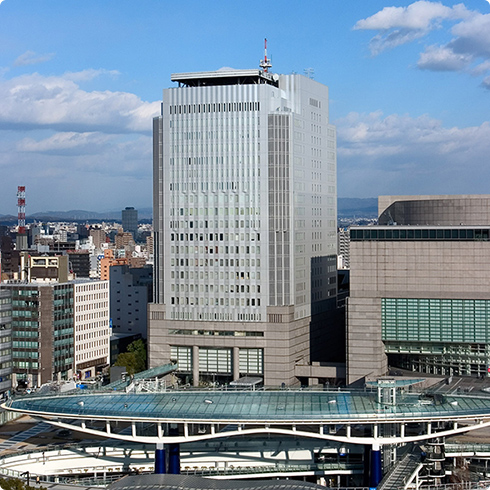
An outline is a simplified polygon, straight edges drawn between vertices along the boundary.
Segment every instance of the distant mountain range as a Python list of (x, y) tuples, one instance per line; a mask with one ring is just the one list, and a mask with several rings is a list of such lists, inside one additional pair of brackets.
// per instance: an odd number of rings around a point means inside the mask
[[(112, 221), (121, 221), (121, 211), (117, 210), (101, 212), (97, 212), (81, 210), (71, 210), (69, 211), (50, 211), (34, 213), (26, 216), (26, 222), (39, 221), (47, 222), (50, 221), (72, 221), (89, 222)], [(377, 198), (338, 198), (338, 218), (358, 217), (373, 218), (377, 217)], [(140, 221), (152, 220), (152, 208), (140, 208), (138, 211), (138, 217)], [(17, 223), (17, 216), (9, 215), (0, 215), (0, 223), (10, 225)]]
[(338, 198), (338, 218), (378, 218), (378, 198)]

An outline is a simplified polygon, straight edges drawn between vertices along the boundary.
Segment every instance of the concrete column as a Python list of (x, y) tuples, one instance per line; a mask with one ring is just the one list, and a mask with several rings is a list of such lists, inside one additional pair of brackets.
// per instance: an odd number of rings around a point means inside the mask
[(155, 456), (155, 474), (165, 474), (166, 472), (166, 461), (164, 445), (163, 443), (157, 443), (156, 445)]
[(240, 376), (239, 369), (239, 348), (237, 347), (233, 347), (233, 379), (234, 381), (238, 380)]
[(371, 448), (370, 461), (370, 472), (369, 485), (371, 489), (376, 489), (382, 478), (381, 452), (379, 444), (374, 443)]
[(195, 345), (192, 348), (193, 377), (193, 386), (198, 388), (199, 384), (199, 347)]

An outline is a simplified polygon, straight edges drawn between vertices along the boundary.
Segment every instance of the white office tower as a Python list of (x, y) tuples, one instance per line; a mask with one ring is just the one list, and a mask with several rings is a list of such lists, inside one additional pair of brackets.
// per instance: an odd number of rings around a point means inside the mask
[(150, 309), (149, 338), (149, 356), (152, 367), (174, 358), (178, 361), (180, 374), (194, 385), (235, 380), (245, 376), (261, 376), (267, 385), (296, 384), (295, 365), (310, 362), (311, 319), (328, 309), (336, 295), (336, 129), (329, 124), (328, 87), (301, 75), (275, 75), (258, 69), (244, 70), (223, 69), (213, 72), (173, 74), (172, 79), (179, 87), (164, 89), (161, 116), (154, 119), (154, 208), (155, 248), (155, 297)]

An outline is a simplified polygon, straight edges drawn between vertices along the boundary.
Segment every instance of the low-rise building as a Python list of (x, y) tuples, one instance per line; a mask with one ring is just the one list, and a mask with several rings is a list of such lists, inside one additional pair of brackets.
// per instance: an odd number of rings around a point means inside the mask
[(347, 346), (347, 378), (350, 383), (372, 376), (385, 375), (389, 365), (414, 371), (439, 375), (488, 376), (490, 364), (490, 195), (465, 196), (387, 196), (379, 198), (379, 226), (351, 227), (350, 262), (350, 296), (348, 301)]

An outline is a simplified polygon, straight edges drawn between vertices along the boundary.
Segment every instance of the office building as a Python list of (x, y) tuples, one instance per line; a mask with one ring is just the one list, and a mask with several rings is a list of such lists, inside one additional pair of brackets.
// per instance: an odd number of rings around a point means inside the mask
[(133, 207), (126, 207), (122, 212), (122, 226), (124, 231), (132, 234), (134, 241), (137, 237), (138, 227), (138, 211)]
[(348, 228), (339, 228), (338, 233), (338, 269), (340, 270), (349, 269), (350, 265), (350, 254), (349, 250), (350, 244), (350, 233)]
[(73, 286), (69, 283), (30, 283), (20, 282), (16, 283), (1, 284), (1, 288), (10, 291), (12, 298), (12, 351), (13, 363), (12, 386), (16, 387), (21, 381), (30, 387), (35, 387), (47, 382), (70, 378), (73, 373), (73, 356), (74, 352), (73, 343), (74, 327), (73, 306)]
[(153, 285), (153, 269), (151, 266), (138, 268), (133, 268), (128, 265), (113, 265), (110, 271), (110, 295), (111, 299), (110, 312), (112, 323), (113, 335), (125, 334), (130, 335), (139, 334), (143, 338), (147, 339), (147, 306), (152, 297)]
[(89, 278), (91, 270), (91, 253), (87, 250), (69, 250), (67, 253), (69, 263), (69, 267), (70, 273), (74, 274), (75, 278)]
[(348, 301), (347, 350), (347, 379), (351, 383), (367, 377), (385, 374), (389, 365), (413, 371), (441, 375), (488, 376), (490, 362), (490, 195), (443, 196), (384, 196), (379, 198), (379, 226), (352, 227), (350, 250), (350, 297)]
[(262, 376), (266, 385), (297, 384), (295, 365), (310, 362), (311, 329), (316, 328), (315, 320), (330, 307), (336, 293), (336, 131), (329, 123), (328, 87), (301, 75), (278, 75), (259, 70), (222, 70), (211, 72), (173, 74), (172, 79), (179, 86), (164, 90), (160, 117), (154, 118), (154, 162), (155, 296), (150, 308), (149, 335), (149, 361), (152, 366), (178, 359), (180, 373), (196, 385), (201, 381), (226, 382), (248, 374)]
[(93, 243), (96, 249), (97, 250), (101, 250), (107, 243), (107, 234), (104, 230), (100, 229), (90, 229), (89, 234), (90, 237), (92, 237)]
[(10, 291), (0, 289), (0, 396), (2, 399), (11, 388), (12, 364), (12, 301)]
[(110, 275), (111, 267), (117, 265), (127, 265), (129, 261), (126, 257), (118, 258), (114, 256), (114, 249), (106, 249), (104, 252), (104, 256), (100, 259), (99, 263), (100, 267), (100, 280), (110, 280)]
[(109, 281), (73, 281), (74, 295), (74, 373), (81, 379), (92, 377), (101, 372), (102, 368), (108, 366), (110, 353), (110, 316), (109, 293)]

